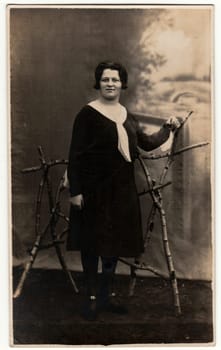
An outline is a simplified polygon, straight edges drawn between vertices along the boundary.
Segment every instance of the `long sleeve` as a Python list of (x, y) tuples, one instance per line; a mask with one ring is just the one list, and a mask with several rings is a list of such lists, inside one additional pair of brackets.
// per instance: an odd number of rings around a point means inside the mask
[(144, 150), (146, 151), (150, 151), (153, 150), (157, 148), (165, 142), (166, 142), (169, 137), (170, 133), (170, 131), (168, 127), (164, 124), (162, 126), (159, 131), (149, 135), (143, 132), (143, 131), (139, 126), (137, 122), (137, 134), (138, 146)]
[(71, 197), (82, 193), (81, 175), (80, 174), (81, 160), (85, 153), (88, 148), (91, 141), (91, 129), (88, 120), (89, 119), (86, 112), (82, 109), (76, 117), (73, 128), (72, 137), (69, 153), (69, 161), (67, 171), (68, 178), (70, 186), (70, 191)]

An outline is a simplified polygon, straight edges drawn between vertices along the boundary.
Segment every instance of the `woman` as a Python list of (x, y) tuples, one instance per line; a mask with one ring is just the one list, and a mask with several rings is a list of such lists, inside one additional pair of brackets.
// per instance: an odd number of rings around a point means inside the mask
[[(127, 312), (126, 308), (117, 304), (112, 291), (112, 280), (116, 267), (118, 257), (136, 257), (144, 251), (139, 199), (137, 193), (134, 174), (134, 162), (138, 155), (138, 146), (145, 150), (150, 151), (158, 147), (168, 139), (171, 129), (179, 126), (177, 120), (165, 123), (159, 131), (149, 136), (143, 133), (134, 117), (119, 102), (121, 91), (127, 88), (127, 73), (125, 68), (120, 64), (112, 62), (101, 62), (95, 70), (95, 88), (100, 93), (97, 99), (87, 104), (78, 114), (75, 120), (69, 154), (68, 177), (70, 185), (71, 202), (70, 217), (70, 233), (68, 239), (68, 250), (81, 250), (81, 257), (87, 290), (87, 296), (83, 314), (86, 319), (94, 320), (99, 309), (122, 314)], [(102, 276), (98, 302), (96, 284), (99, 256), (102, 261)]]

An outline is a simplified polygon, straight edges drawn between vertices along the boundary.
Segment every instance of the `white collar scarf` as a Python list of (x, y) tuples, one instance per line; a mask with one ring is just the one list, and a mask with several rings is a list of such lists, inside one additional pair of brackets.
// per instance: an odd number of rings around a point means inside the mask
[(120, 105), (120, 112), (115, 115), (111, 115), (106, 111), (105, 106), (104, 106), (97, 101), (93, 101), (88, 104), (88, 105), (92, 107), (102, 114), (103, 115), (112, 121), (116, 123), (117, 132), (118, 134), (118, 149), (126, 161), (131, 162), (130, 152), (129, 149), (129, 145), (128, 136), (126, 130), (123, 125), (127, 117), (127, 113), (126, 108)]

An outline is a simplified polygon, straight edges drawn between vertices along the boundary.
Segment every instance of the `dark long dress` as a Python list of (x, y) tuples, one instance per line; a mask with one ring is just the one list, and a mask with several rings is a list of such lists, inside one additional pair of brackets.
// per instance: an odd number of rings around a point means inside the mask
[(141, 131), (137, 122), (132, 115), (128, 113), (124, 125), (128, 135), (130, 153), (132, 162), (127, 162), (118, 150), (118, 138), (116, 124), (88, 104), (77, 115), (74, 125), (69, 155), (68, 176), (70, 184), (70, 195), (74, 196), (82, 193), (84, 198), (84, 206), (83, 210), (77, 210), (71, 205), (70, 212), (70, 229), (67, 242), (67, 250), (81, 250), (101, 256), (116, 256), (133, 257), (143, 252), (143, 239), (139, 199), (137, 193), (134, 174), (134, 161), (137, 156), (137, 146), (149, 151), (157, 147), (167, 140), (169, 133), (168, 128), (162, 127), (158, 132), (148, 136)]

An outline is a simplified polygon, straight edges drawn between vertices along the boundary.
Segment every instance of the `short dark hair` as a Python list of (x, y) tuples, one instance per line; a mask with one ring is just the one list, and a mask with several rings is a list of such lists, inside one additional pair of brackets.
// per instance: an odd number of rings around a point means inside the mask
[(122, 83), (122, 89), (126, 89), (127, 87), (128, 76), (127, 72), (125, 68), (122, 64), (116, 62), (106, 61), (107, 62), (103, 62), (99, 63), (95, 70), (95, 81), (94, 88), (98, 90), (100, 89), (100, 82), (102, 74), (105, 69), (117, 70), (119, 73), (120, 79)]

